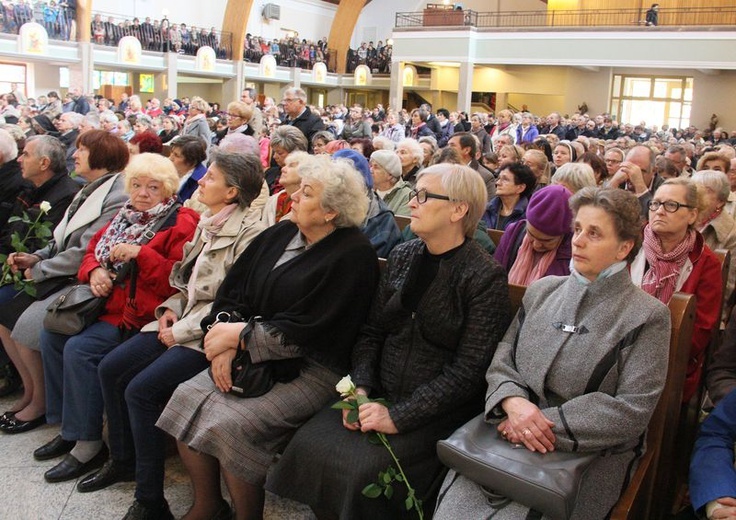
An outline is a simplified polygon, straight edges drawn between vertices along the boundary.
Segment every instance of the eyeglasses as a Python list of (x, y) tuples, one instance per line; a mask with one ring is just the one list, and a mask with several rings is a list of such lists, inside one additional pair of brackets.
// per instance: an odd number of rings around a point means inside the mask
[(681, 207), (689, 208), (693, 208), (693, 206), (677, 202), (678, 201), (666, 201), (662, 202), (654, 200), (648, 202), (648, 209), (653, 212), (656, 212), (662, 205), (667, 213), (674, 213), (678, 211)]
[(423, 204), (427, 202), (427, 200), (431, 198), (441, 200), (451, 201), (452, 199), (446, 195), (436, 194), (427, 191), (427, 190), (423, 188), (419, 190), (412, 190), (410, 194), (411, 195), (410, 199), (416, 198), (418, 203)]
[(609, 163), (614, 164), (623, 162), (621, 160), (609, 159), (605, 159), (604, 162), (608, 164)]
[(297, 101), (297, 98), (285, 98), (281, 100), (283, 103), (287, 103)]

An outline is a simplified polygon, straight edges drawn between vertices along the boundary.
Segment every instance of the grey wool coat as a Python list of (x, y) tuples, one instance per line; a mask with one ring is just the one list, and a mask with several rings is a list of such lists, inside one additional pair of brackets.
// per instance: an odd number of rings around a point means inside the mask
[[(566, 277), (546, 277), (532, 284), (526, 292), (522, 306), (498, 348), (487, 374), (486, 419), (492, 423), (499, 423), (505, 416), (500, 404), (507, 397), (516, 396), (526, 398), (538, 406), (544, 415), (554, 423), (555, 449), (570, 452), (601, 451), (601, 456), (593, 464), (585, 476), (572, 518), (589, 520), (604, 518), (617, 500), (643, 449), (644, 433), (664, 386), (668, 361), (670, 318), (667, 307), (632, 284), (628, 271), (624, 270), (586, 285), (573, 275)], [(450, 472), (441, 490), (436, 519), (461, 518), (484, 518), (495, 512), (479, 486)], [(529, 511), (523, 505), (512, 503), (501, 508), (493, 518), (524, 518)], [(574, 332), (567, 332), (565, 325), (577, 327)]]

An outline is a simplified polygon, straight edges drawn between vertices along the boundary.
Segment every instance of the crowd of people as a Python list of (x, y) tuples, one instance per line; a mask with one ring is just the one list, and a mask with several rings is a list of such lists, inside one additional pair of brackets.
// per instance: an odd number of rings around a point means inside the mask
[[(529, 505), (495, 498), (469, 477), (442, 467), (434, 445), (481, 412), (506, 441), (532, 451), (604, 452), (589, 469), (574, 509), (577, 518), (606, 518), (630, 475), (667, 375), (670, 299), (676, 291), (697, 295), (697, 307), (683, 400), (687, 403), (706, 380), (716, 405), (736, 384), (736, 322), (729, 311), (736, 273), (732, 267), (725, 285), (714, 249), (736, 250), (736, 148), (725, 130), (618, 124), (607, 114), (464, 113), (425, 105), (411, 109), (308, 105), (305, 91), (289, 87), (278, 102), (249, 89), (223, 107), (198, 97), (158, 100), (125, 95), (116, 100), (84, 95), (78, 88), (28, 99), (16, 87), (0, 99), (0, 251), (18, 280), (0, 285), (0, 337), (5, 355), (0, 394), (23, 393), (0, 418), (0, 432), (19, 435), (45, 424), (58, 425), (58, 433), (32, 454), (38, 460), (60, 459), (43, 477), (50, 483), (79, 479), (78, 492), (96, 492), (118, 482), (135, 480), (137, 488), (125, 519), (172, 518), (165, 495), (166, 434), (174, 437), (195, 491), (187, 518), (256, 518), (263, 513), (265, 489), (310, 505), (321, 518), (403, 518), (405, 490), (373, 500), (360, 493), (390, 461), (389, 453), (360, 434), (375, 431), (388, 436), (415, 495), (434, 518), (529, 518)], [(43, 324), (49, 306), (73, 285), (86, 284), (105, 307), (87, 326), (70, 334)], [(715, 476), (695, 472), (695, 509), (724, 510), (736, 504), (707, 491)], [(348, 373), (362, 401), (357, 416), (330, 408), (340, 397), (334, 386)], [(53, 227), (48, 243), (37, 236), (20, 251), (12, 233), (23, 235), (35, 218)], [(706, 347), (721, 321), (728, 326), (709, 373), (702, 374)], [(266, 370), (257, 387), (239, 387), (234, 362)], [(508, 283), (528, 287), (519, 313), (510, 315)], [(222, 498), (220, 478), (227, 485), (231, 503)], [(503, 232), (497, 247), (487, 231)], [(103, 413), (107, 416), (108, 438), (103, 442)], [(402, 230), (396, 216), (411, 218)]]
[(18, 34), (20, 28), (24, 23), (35, 22), (45, 27), (49, 37), (68, 40), (72, 34), (72, 29), (76, 14), (76, 0), (62, 0), (58, 2), (52, 0), (45, 2), (41, 0), (34, 2), (30, 0), (5, 0), (0, 7), (0, 15), (2, 19), (3, 33)]

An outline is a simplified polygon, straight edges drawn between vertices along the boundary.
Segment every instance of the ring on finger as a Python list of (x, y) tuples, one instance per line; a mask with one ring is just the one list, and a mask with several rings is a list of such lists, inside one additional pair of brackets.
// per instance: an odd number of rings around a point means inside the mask
[(503, 430), (501, 433), (502, 437), (506, 438), (508, 436), (508, 432), (507, 430)]
[(526, 429), (522, 430), (522, 434), (525, 436), (527, 436), (531, 434), (531, 430), (528, 428), (524, 428)]

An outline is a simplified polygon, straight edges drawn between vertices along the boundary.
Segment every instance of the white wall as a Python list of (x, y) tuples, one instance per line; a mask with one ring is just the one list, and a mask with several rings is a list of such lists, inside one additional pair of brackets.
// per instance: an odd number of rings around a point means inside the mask
[[(262, 36), (269, 39), (285, 37), (287, 31), (298, 31), (300, 39), (305, 39), (315, 41), (328, 37), (337, 6), (318, 0), (256, 0), (254, 4), (247, 25), (247, 33)], [(269, 3), (280, 5), (280, 20), (265, 20), (262, 16), (263, 6)]]

